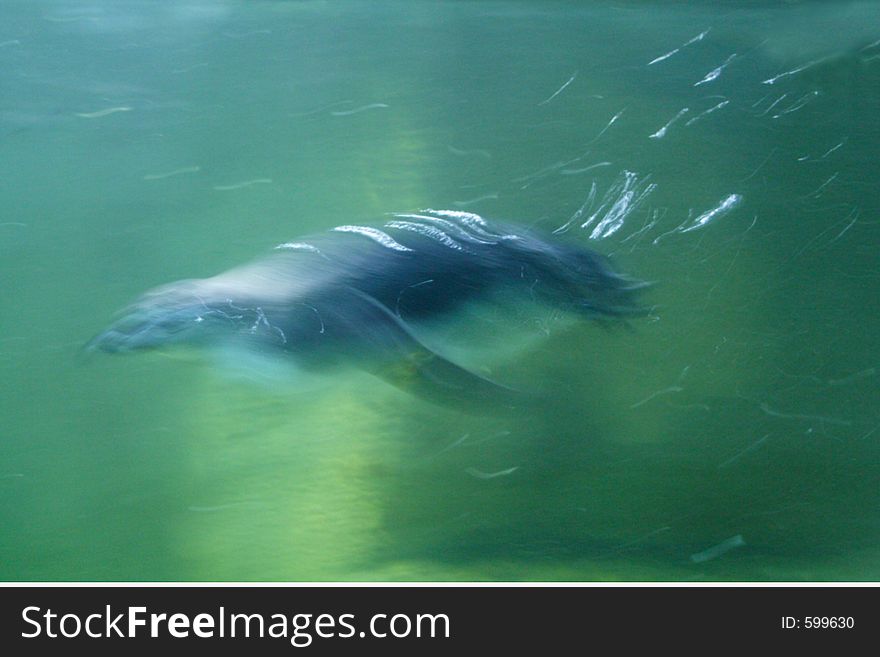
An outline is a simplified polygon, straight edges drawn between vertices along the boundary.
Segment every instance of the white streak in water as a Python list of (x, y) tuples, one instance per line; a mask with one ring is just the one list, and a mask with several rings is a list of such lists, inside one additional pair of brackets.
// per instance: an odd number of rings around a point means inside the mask
[(835, 238), (830, 241), (826, 246), (832, 244), (841, 238), (852, 226), (856, 224), (859, 218), (860, 214), (860, 210), (856, 208), (845, 218), (853, 217), (852, 219)]
[(778, 148), (774, 147), (770, 152), (758, 166), (746, 177), (737, 181), (738, 182), (745, 182), (749, 180), (755, 176), (767, 163), (775, 154)]
[(220, 191), (227, 191), (240, 189), (259, 184), (271, 184), (273, 179), (264, 178), (259, 179), (255, 179), (227, 185), (222, 185), (214, 186), (213, 189)]
[(840, 172), (837, 172), (831, 176), (814, 191), (807, 195), (807, 197), (813, 197), (818, 198), (822, 193), (825, 188), (839, 176)]
[(685, 126), (689, 126), (704, 117), (713, 112), (726, 106), (731, 101), (725, 100), (699, 114), (686, 122)]
[(769, 407), (765, 402), (758, 406), (763, 412), (771, 416), (788, 419), (807, 421), (814, 421), (823, 422), (839, 426), (849, 426), (852, 424), (850, 421), (832, 417), (801, 414), (790, 414), (777, 411)]
[(476, 223), (482, 226), (487, 226), (486, 221), (478, 214), (463, 211), (443, 210), (434, 210), (429, 208), (424, 210), (426, 212), (441, 216), (442, 217), (448, 217), (463, 220), (467, 220), (470, 222)]
[(626, 107), (614, 115), (606, 125), (588, 145), (593, 143), (603, 136), (606, 131), (613, 125), (626, 110)]
[(575, 79), (579, 71), (575, 71), (567, 81), (555, 92), (549, 97), (537, 105), (544, 105), (550, 102), (570, 85)]
[(156, 180), (160, 180), (184, 174), (195, 173), (202, 169), (198, 166), (191, 166), (178, 169), (169, 172), (157, 174), (150, 174), (143, 176), (143, 180), (149, 181)]
[(331, 115), (336, 116), (347, 116), (357, 114), (366, 111), (374, 109), (384, 108), (388, 108), (389, 105), (382, 103), (375, 103), (367, 105), (358, 108), (346, 111), (335, 111), (331, 112)]
[(680, 52), (680, 48), (676, 48), (656, 58), (647, 64), (649, 66), (662, 61)]
[(763, 112), (759, 116), (764, 116), (770, 112), (773, 108), (785, 98), (789, 94), (785, 93), (778, 98)]
[(450, 248), (457, 250), (463, 250), (461, 245), (443, 231), (433, 226), (427, 226), (423, 224), (405, 221), (392, 221), (385, 224), (386, 227), (413, 232), (430, 238), (441, 243)]
[(564, 169), (560, 171), (560, 175), (575, 175), (584, 173), (594, 169), (611, 165), (612, 163), (608, 161), (604, 161), (589, 166), (584, 168), (574, 169)]
[(452, 201), (453, 205), (460, 207), (466, 207), (477, 203), (485, 200), (498, 199), (498, 193), (492, 193), (490, 194), (484, 195), (473, 199), (460, 201)]
[(459, 149), (449, 145), (447, 147), (450, 153), (457, 156), (466, 157), (476, 156), (485, 159), (491, 159), (492, 155), (489, 151), (482, 149)]
[(703, 551), (690, 555), (691, 562), (698, 563), (703, 563), (717, 558), (736, 548), (747, 545), (743, 536), (738, 534), (722, 542)]
[[(665, 209), (661, 214), (661, 210), (654, 210), (650, 218), (645, 221), (642, 228), (632, 233), (621, 241), (622, 244), (634, 238), (639, 237), (652, 229), (657, 225), (659, 218), (665, 215)], [(630, 252), (633, 252), (638, 245), (640, 239), (633, 243), (633, 247)]]
[(645, 180), (640, 180), (635, 172), (624, 171), (621, 177), (612, 186), (605, 195), (599, 207), (580, 227), (586, 228), (594, 223), (600, 216), (604, 214), (590, 234), (590, 239), (601, 239), (610, 236), (621, 228), (626, 218), (640, 206), (643, 202), (656, 188), (656, 184), (645, 184)]
[(385, 247), (396, 251), (405, 252), (411, 252), (413, 250), (399, 243), (382, 231), (374, 228), (361, 226), (344, 225), (335, 227), (331, 230), (338, 232), (348, 232), (360, 234), (365, 236)]
[(434, 455), (435, 457), (452, 449), (464, 443), (469, 437), (471, 433), (465, 433), (448, 446), (442, 449)]
[(396, 302), (395, 313), (398, 317), (402, 317), (400, 310), (400, 306), (401, 300), (406, 290), (419, 287), (433, 283), (435, 279), (428, 279), (418, 283), (404, 287), (398, 294)]
[(761, 438), (735, 454), (717, 466), (719, 469), (723, 469), (737, 462), (741, 457), (758, 449), (763, 445), (764, 445), (771, 434), (766, 434)]
[(783, 78), (794, 75), (830, 59), (831, 55), (830, 56), (814, 60), (796, 68), (763, 81), (763, 84), (767, 84), (771, 85)]
[(679, 231), (684, 233), (699, 229), (703, 227), (712, 221), (725, 215), (737, 207), (742, 202), (742, 196), (738, 194), (731, 194), (723, 199), (718, 206), (698, 216), (690, 226)]
[(637, 408), (647, 403), (657, 397), (666, 394), (682, 392), (684, 388), (677, 386), (673, 386), (655, 392), (644, 399), (638, 402), (631, 405), (630, 408), (633, 409)]
[(537, 180), (550, 174), (554, 171), (580, 160), (585, 156), (581, 156), (567, 161), (559, 161), (553, 164), (543, 168), (533, 173), (522, 176), (512, 179), (512, 182), (525, 182), (527, 183), (520, 188), (525, 189)]
[(322, 113), (329, 109), (343, 105), (348, 105), (354, 102), (351, 100), (344, 100), (328, 104), (315, 109), (302, 112), (292, 113), (289, 116), (296, 117), (304, 117)]
[(296, 242), (288, 242), (277, 245), (274, 249), (295, 250), (306, 251), (319, 254), (322, 252), (318, 248), (308, 243)]
[(510, 234), (497, 234), (489, 231), (487, 222), (480, 216), (474, 213), (464, 211), (442, 210), (437, 210), (427, 209), (423, 211), (442, 217), (446, 217), (457, 220), (461, 224), (469, 230), (472, 237), (475, 232), (478, 236), (494, 241), (501, 240), (519, 240), (523, 238), (516, 235)]
[(418, 219), (430, 222), (435, 225), (442, 226), (445, 231), (449, 233), (453, 233), (458, 239), (472, 243), (481, 244), (495, 244), (499, 241), (496, 239), (482, 239), (475, 236), (470, 233), (462, 226), (446, 219), (427, 215), (417, 214), (403, 214), (399, 213), (392, 216), (405, 219)]
[(668, 129), (679, 119), (686, 113), (689, 111), (689, 108), (685, 107), (678, 112), (675, 116), (662, 127), (654, 133), (648, 136), (653, 139), (659, 139), (664, 137)]
[(702, 40), (709, 32), (711, 28), (709, 28), (691, 39), (678, 48), (673, 49), (665, 54), (658, 57), (648, 63), (648, 66), (661, 62), (678, 53), (682, 49), (694, 43)]
[(428, 215), (419, 214), (411, 213), (389, 213), (393, 216), (398, 218), (407, 219), (436, 220), (436, 218)]
[(784, 115), (791, 113), (801, 108), (813, 98), (819, 95), (818, 91), (815, 90), (806, 94), (796, 101), (792, 106), (772, 116), (773, 119), (777, 119)]
[(554, 234), (558, 234), (566, 232), (573, 223), (579, 221), (585, 212), (592, 208), (597, 194), (597, 185), (593, 181), (589, 194), (584, 202), (567, 222), (553, 231)]
[[(325, 325), (318, 309), (311, 305), (306, 303), (300, 302), (300, 304), (308, 308), (314, 312), (320, 323), (320, 328), (319, 333), (324, 335), (325, 331)], [(283, 340), (283, 343), (286, 344), (287, 340), (285, 335), (282, 330), (276, 327), (273, 327), (279, 332)]]
[(130, 111), (134, 108), (126, 106), (121, 106), (117, 107), (114, 107), (89, 113), (74, 113), (78, 117), (88, 119), (98, 118), (120, 112), (125, 112)]
[(486, 480), (508, 475), (512, 474), (519, 469), (519, 465), (495, 472), (484, 472), (472, 467), (467, 468), (465, 471), (472, 476), (476, 478)]
[(719, 77), (723, 71), (738, 54), (734, 53), (728, 57), (723, 64), (709, 72), (703, 79), (693, 85), (694, 86), (699, 86), (713, 81)]
[(755, 108), (763, 102), (770, 94), (768, 94), (770, 93), (766, 94), (761, 98), (757, 101), (751, 105), (751, 108)]
[(846, 140), (843, 140), (835, 146), (830, 149), (824, 154), (818, 159), (824, 159), (837, 150), (843, 146)]

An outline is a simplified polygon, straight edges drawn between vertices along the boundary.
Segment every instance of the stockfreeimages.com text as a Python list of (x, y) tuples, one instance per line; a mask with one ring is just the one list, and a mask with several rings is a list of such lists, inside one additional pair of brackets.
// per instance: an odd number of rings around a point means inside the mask
[(34, 606), (24, 607), (21, 617), (27, 628), (20, 634), (24, 638), (73, 638), (82, 636), (96, 639), (113, 637), (124, 638), (151, 637), (187, 638), (191, 636), (201, 638), (285, 638), (295, 647), (307, 647), (317, 638), (351, 638), (355, 637), (396, 638), (450, 638), (450, 618), (445, 614), (373, 614), (360, 630), (354, 614), (314, 614), (308, 613), (288, 614), (230, 613), (222, 606), (214, 613), (198, 613), (193, 616), (183, 613), (152, 613), (142, 606), (127, 607), (124, 611), (115, 612), (107, 604), (102, 611), (85, 615), (74, 613), (62, 613)]

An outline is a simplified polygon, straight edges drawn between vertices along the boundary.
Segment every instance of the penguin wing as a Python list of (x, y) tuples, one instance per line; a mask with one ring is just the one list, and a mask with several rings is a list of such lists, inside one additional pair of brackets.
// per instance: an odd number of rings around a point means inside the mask
[(357, 366), (402, 390), (434, 403), (455, 405), (463, 410), (481, 414), (504, 408), (521, 407), (529, 400), (526, 394), (499, 384), (457, 365), (423, 344), (397, 315), (376, 299), (354, 288), (349, 287), (335, 295), (335, 327), (345, 326), (345, 341), (350, 351), (349, 357)]

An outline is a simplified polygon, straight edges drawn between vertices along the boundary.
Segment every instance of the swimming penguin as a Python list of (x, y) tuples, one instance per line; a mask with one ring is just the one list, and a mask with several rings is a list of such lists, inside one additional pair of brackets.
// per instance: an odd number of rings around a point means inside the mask
[(416, 214), (397, 214), (380, 226), (344, 225), (299, 241), (280, 244), (266, 257), (208, 278), (182, 280), (148, 291), (123, 313), (122, 317), (88, 343), (87, 348), (114, 353), (158, 348), (176, 344), (207, 346), (235, 343), (295, 361), (300, 368), (316, 370), (346, 364), (361, 368), (408, 392), (437, 403), (519, 405), (523, 395), (456, 364), (427, 347), (418, 336), (418, 327), (449, 316), (469, 300), (490, 299), (499, 291), (591, 319), (622, 318), (643, 313), (634, 296), (644, 284), (616, 273), (605, 257), (582, 247), (554, 240), (529, 229), (490, 221), (470, 212), (427, 210)]

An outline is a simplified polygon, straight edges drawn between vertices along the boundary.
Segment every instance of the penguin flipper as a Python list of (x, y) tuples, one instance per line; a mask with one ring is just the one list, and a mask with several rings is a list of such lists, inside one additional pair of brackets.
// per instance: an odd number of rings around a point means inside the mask
[(402, 390), (434, 403), (455, 405), (463, 410), (482, 414), (503, 408), (521, 407), (529, 401), (528, 395), (495, 382), (454, 363), (431, 349), (419, 340), (399, 317), (378, 301), (358, 290), (351, 290), (352, 294), (360, 300), (361, 340), (365, 357), (358, 359), (361, 368)]

